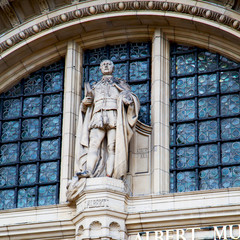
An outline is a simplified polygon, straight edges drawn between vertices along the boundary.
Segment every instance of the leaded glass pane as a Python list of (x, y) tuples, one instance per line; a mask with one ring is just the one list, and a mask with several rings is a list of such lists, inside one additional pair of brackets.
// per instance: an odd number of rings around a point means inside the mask
[(38, 156), (38, 142), (31, 141), (29, 142), (25, 142), (21, 144), (21, 151), (20, 160), (23, 161), (33, 161), (37, 160)]
[(191, 46), (177, 45), (176, 46), (176, 51), (179, 52), (187, 51), (192, 50), (195, 48)]
[(199, 165), (202, 166), (208, 166), (217, 165), (218, 163), (218, 148), (216, 144), (212, 144), (208, 145), (204, 145), (199, 147)]
[(18, 153), (18, 145), (16, 144), (5, 144), (0, 147), (0, 164), (4, 164), (13, 163), (17, 161)]
[(60, 146), (59, 141), (57, 138), (56, 140), (42, 141), (41, 144), (41, 159), (44, 160), (50, 160), (58, 158), (60, 155)]
[[(111, 47), (110, 50), (110, 60), (112, 61), (116, 61), (123, 60), (127, 59), (128, 54), (127, 45), (125, 44), (121, 44), (123, 45), (116, 45)], [(107, 57), (106, 58), (107, 60)]]
[(238, 94), (234, 94), (236, 95), (230, 95), (222, 96), (221, 99), (221, 113), (222, 115), (226, 115), (239, 114), (240, 112), (240, 98)]
[(59, 135), (60, 133), (60, 126), (61, 124), (60, 117), (51, 117), (43, 119), (42, 124), (42, 136), (46, 137), (55, 136)]
[(240, 143), (239, 141), (237, 142), (223, 143), (221, 146), (222, 159), (222, 163), (224, 164), (233, 163), (239, 163), (240, 161)]
[(132, 59), (145, 57), (149, 56), (149, 52), (148, 45), (147, 43), (131, 43), (130, 46), (130, 56)]
[(18, 85), (13, 86), (10, 90), (4, 93), (3, 92), (3, 96), (8, 97), (15, 97), (19, 96), (22, 92), (21, 88), (21, 84), (16, 84)]
[(187, 100), (185, 101), (178, 101), (177, 104), (177, 120), (185, 120), (194, 119), (195, 117), (195, 101), (193, 100)]
[(218, 136), (217, 135), (217, 121), (207, 121), (203, 122), (200, 122), (199, 125), (199, 140), (200, 142), (211, 141), (216, 140)]
[(19, 132), (20, 128), (19, 123), (18, 121), (7, 121), (9, 122), (4, 122), (2, 125), (2, 135), (1, 137), (2, 141), (13, 141), (18, 139), (19, 137)]
[(89, 81), (91, 86), (92, 84), (97, 82), (97, 81), (101, 79), (102, 75), (101, 71), (100, 70), (99, 66), (92, 66), (94, 67), (89, 67)]
[(213, 117), (217, 115), (217, 98), (215, 97), (211, 97), (207, 98), (200, 98), (198, 101), (198, 114), (199, 118), (202, 118)]
[(174, 121), (175, 119), (175, 110), (176, 108), (175, 103), (170, 103), (170, 121)]
[(226, 58), (227, 57), (220, 56), (220, 62), (219, 64), (221, 69), (225, 69), (234, 68), (238, 67), (238, 63), (237, 63)]
[(226, 140), (229, 139), (235, 139), (240, 137), (240, 118), (228, 118), (230, 119), (225, 119), (221, 120), (221, 135), (222, 139)]
[(240, 187), (240, 166), (236, 166), (232, 167), (227, 167), (222, 169), (222, 184), (224, 188), (235, 187)]
[(193, 73), (195, 70), (196, 65), (195, 62), (195, 58), (194, 54), (189, 54), (185, 55), (177, 56), (176, 64), (177, 74), (179, 75)]
[(107, 52), (106, 48), (99, 48), (97, 49), (93, 49), (90, 54), (89, 59), (89, 63), (92, 64), (100, 64), (100, 62), (106, 59), (108, 59), (107, 54)]
[(177, 191), (179, 192), (183, 192), (192, 191), (196, 190), (197, 186), (196, 185), (196, 181), (195, 172), (191, 171), (187, 171), (185, 172), (179, 172), (177, 175)]
[(14, 194), (15, 196), (14, 190), (3, 190), (1, 191), (0, 192), (0, 209), (10, 209), (15, 207), (14, 200)]
[(3, 101), (3, 119), (14, 118), (20, 117), (21, 113), (21, 100), (19, 99), (10, 99)]
[(142, 84), (134, 85), (131, 86), (131, 91), (137, 95), (140, 101), (140, 103), (143, 103), (148, 101), (150, 93), (149, 86), (149, 85), (147, 82), (146, 84)]
[(18, 208), (29, 207), (35, 206), (36, 191), (35, 188), (23, 188), (18, 191), (18, 202), (17, 206)]
[(54, 182), (57, 181), (58, 171), (58, 167), (56, 162), (51, 162), (49, 163), (44, 163), (40, 165), (40, 183)]
[(35, 138), (39, 136), (39, 132), (40, 128), (39, 120), (37, 119), (27, 119), (22, 122), (22, 132), (21, 137), (24, 139), (31, 138)]
[(195, 142), (195, 128), (194, 124), (181, 124), (177, 126), (177, 144), (184, 144), (191, 143)]
[(170, 162), (171, 168), (174, 168), (174, 164), (175, 166), (174, 161), (174, 150), (172, 149), (170, 149)]
[(170, 192), (174, 192), (174, 184), (175, 186), (174, 181), (174, 174), (171, 173), (170, 176)]
[(142, 105), (139, 112), (138, 120), (146, 124), (149, 122), (149, 116), (145, 113), (148, 112), (149, 112), (149, 106), (147, 105)]
[(35, 94), (41, 92), (41, 81), (42, 83), (41, 75), (40, 75), (36, 74), (38, 75), (33, 75), (29, 77), (25, 80), (24, 87), (24, 94), (28, 95), (29, 94)]
[(130, 71), (129, 69), (130, 75), (130, 81), (137, 81), (144, 80), (148, 78), (148, 65), (147, 61), (140, 61), (142, 62), (138, 61), (140, 62), (134, 62), (130, 63)]
[(56, 114), (61, 112), (61, 108), (62, 98), (60, 94), (56, 94), (54, 95), (48, 95), (43, 98), (43, 114)]
[(0, 168), (0, 187), (14, 186), (16, 183), (16, 176), (17, 172), (15, 171), (17, 171), (16, 167), (4, 167)]
[(49, 205), (56, 204), (56, 192), (57, 190), (56, 185), (51, 185), (47, 186), (43, 186), (39, 187), (39, 196), (38, 205), (42, 206), (43, 205)]
[(221, 72), (220, 75), (220, 89), (222, 93), (229, 92), (238, 91), (240, 90), (239, 73), (240, 72), (234, 71), (230, 71), (228, 72)]
[(122, 79), (127, 79), (127, 64), (125, 63), (119, 63), (121, 64), (116, 64), (114, 65), (115, 69), (113, 73), (114, 77)]
[(198, 94), (200, 95), (213, 94), (217, 92), (217, 75), (215, 74), (209, 74), (207, 75), (200, 75), (198, 78)]
[(200, 189), (203, 190), (212, 189), (216, 189), (220, 186), (218, 186), (218, 181), (219, 177), (218, 170), (219, 169), (216, 168), (212, 169), (202, 170), (200, 173)]
[(200, 72), (215, 71), (213, 70), (217, 69), (217, 55), (213, 53), (207, 52), (202, 52), (198, 54), (198, 71)]
[(57, 72), (53, 73), (48, 73), (44, 75), (44, 92), (51, 92), (60, 91), (62, 89), (63, 83), (63, 76), (61, 72)]
[(189, 147), (185, 148), (179, 148), (177, 151), (177, 168), (185, 168), (194, 167), (196, 163), (195, 160), (195, 148), (193, 147)]
[(25, 98), (23, 102), (23, 115), (26, 116), (30, 116), (39, 115), (41, 112), (41, 101), (40, 97), (32, 97), (28, 98)]
[(175, 127), (174, 126), (170, 126), (170, 143), (171, 145), (175, 144), (175, 136), (174, 138)]
[(177, 97), (187, 97), (194, 96), (195, 92), (195, 81), (194, 77), (189, 77), (187, 78), (180, 78), (177, 80), (177, 84), (176, 88)]
[(24, 165), (20, 167), (19, 184), (22, 185), (28, 184), (32, 184), (36, 183), (37, 175), (36, 177), (37, 173), (37, 170), (36, 165), (32, 164), (27, 164), (29, 165)]

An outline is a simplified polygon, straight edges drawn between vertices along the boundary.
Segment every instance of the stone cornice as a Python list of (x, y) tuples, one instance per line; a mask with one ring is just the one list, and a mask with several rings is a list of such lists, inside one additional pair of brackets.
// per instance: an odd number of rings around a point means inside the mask
[[(32, 36), (51, 28), (77, 19), (81, 19), (85, 18), (89, 16), (97, 15), (105, 13), (116, 13), (137, 11), (140, 16), (143, 12), (146, 16), (146, 10), (151, 11), (160, 11), (166, 15), (171, 13), (182, 14), (194, 17), (203, 18), (226, 26), (236, 30), (240, 32), (240, 24), (239, 20), (231, 16), (235, 16), (238, 17), (238, 15), (230, 14), (230, 12), (219, 7), (216, 8), (216, 10), (211, 10), (207, 8), (208, 4), (203, 4), (199, 6), (195, 5), (186, 4), (173, 2), (161, 1), (125, 1), (121, 2), (111, 2), (97, 5), (93, 6), (93, 3), (89, 6), (81, 8), (82, 4), (84, 6), (86, 2), (79, 3), (76, 10), (68, 11), (68, 8), (65, 10), (69, 12), (60, 11), (56, 11), (55, 17), (49, 17), (44, 18), (41, 16), (42, 19), (45, 19), (35, 24), (33, 24), (37, 22), (35, 20), (31, 26), (31, 22), (28, 23), (28, 27), (20, 32), (14, 34), (0, 43), (0, 54), (18, 43), (24, 41)], [(24, 28), (24, 24), (21, 27), (22, 30)]]

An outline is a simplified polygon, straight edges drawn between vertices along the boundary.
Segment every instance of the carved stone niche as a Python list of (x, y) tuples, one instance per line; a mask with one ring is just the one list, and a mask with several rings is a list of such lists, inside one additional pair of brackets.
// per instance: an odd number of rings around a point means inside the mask
[(76, 214), (74, 221), (76, 228), (76, 240), (88, 240), (92, 239), (97, 240), (123, 240), (127, 239), (125, 221), (127, 215), (126, 210), (126, 199), (127, 195), (126, 191), (126, 187), (123, 181), (121, 180), (105, 177), (100, 177), (98, 178), (84, 178), (79, 181), (73, 195), (68, 192), (68, 199), (72, 204), (76, 204)]

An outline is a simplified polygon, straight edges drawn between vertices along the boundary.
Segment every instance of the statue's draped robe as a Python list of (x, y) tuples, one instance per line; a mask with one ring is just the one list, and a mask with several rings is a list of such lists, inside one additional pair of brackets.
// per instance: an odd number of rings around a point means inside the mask
[[(140, 104), (138, 99), (136, 95), (130, 92), (129, 86), (123, 81), (117, 81), (120, 83), (114, 83), (114, 86), (119, 90), (119, 96), (117, 100), (117, 113), (116, 134), (116, 138), (115, 159), (114, 166), (113, 177), (118, 179), (125, 175), (127, 171), (128, 152), (128, 148), (129, 142), (133, 134), (133, 129), (137, 121), (138, 117), (138, 113), (140, 108)], [(76, 171), (79, 172), (85, 170), (86, 163), (89, 144), (89, 124), (91, 119), (93, 115), (93, 110), (94, 106), (92, 105), (87, 108), (85, 113), (82, 111), (84, 107), (81, 103), (80, 108), (76, 134), (75, 157), (75, 163), (77, 167)], [(102, 176), (105, 167), (106, 161), (106, 148), (104, 148), (102, 143), (101, 149), (99, 153), (99, 159), (94, 170), (93, 175), (95, 177)], [(123, 103), (124, 91), (128, 91), (131, 95), (133, 101), (134, 102), (127, 106)]]

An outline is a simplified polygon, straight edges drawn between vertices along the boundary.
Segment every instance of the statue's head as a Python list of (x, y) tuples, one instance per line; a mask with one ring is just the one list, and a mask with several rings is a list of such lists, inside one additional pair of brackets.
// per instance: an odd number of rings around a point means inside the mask
[(114, 63), (110, 60), (103, 60), (100, 64), (100, 69), (103, 75), (111, 75), (113, 73), (114, 69)]

